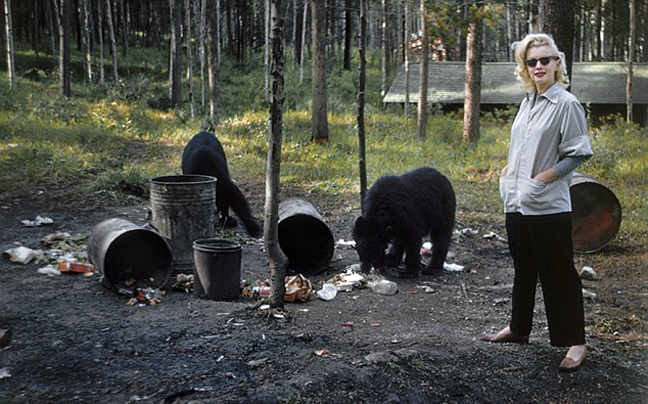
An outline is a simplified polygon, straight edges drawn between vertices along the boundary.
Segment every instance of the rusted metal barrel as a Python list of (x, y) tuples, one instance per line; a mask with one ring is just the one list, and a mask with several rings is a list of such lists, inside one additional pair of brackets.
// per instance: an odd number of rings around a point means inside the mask
[(163, 237), (155, 232), (136, 225), (124, 219), (113, 218), (105, 220), (94, 226), (89, 238), (87, 246), (89, 259), (102, 273), (101, 283), (110, 289), (118, 291), (128, 283), (141, 288), (148, 287), (159, 288), (166, 284), (172, 272), (172, 253), (170, 247)]
[(570, 191), (572, 207), (572, 238), (574, 251), (581, 253), (590, 253), (598, 251), (614, 239), (620, 227), (622, 216), (621, 206), (615, 194), (596, 180), (577, 171), (573, 176), (570, 185)]
[(173, 252), (173, 267), (172, 278), (182, 273), (187, 274), (193, 274), (194, 262), (193, 242), (198, 239), (212, 238), (214, 234), (214, 223), (216, 192), (216, 178), (210, 176), (196, 175), (175, 175), (154, 178), (150, 180), (150, 198), (152, 215), (151, 224), (160, 234), (166, 238)]
[(334, 240), (331, 231), (317, 210), (311, 203), (299, 198), (292, 198), (282, 201), (279, 205), (278, 238), (280, 248), (288, 259), (288, 269), (307, 276), (319, 273), (326, 269), (331, 260), (334, 250)]

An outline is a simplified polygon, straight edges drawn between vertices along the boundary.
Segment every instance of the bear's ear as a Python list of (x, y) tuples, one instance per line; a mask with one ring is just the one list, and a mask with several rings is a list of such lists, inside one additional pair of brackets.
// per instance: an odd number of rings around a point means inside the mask
[(392, 226), (387, 226), (383, 231), (383, 236), (387, 239), (391, 239), (393, 235), (393, 230)]
[(354, 227), (357, 229), (359, 229), (363, 227), (364, 223), (364, 218), (365, 217), (361, 216), (356, 219)]

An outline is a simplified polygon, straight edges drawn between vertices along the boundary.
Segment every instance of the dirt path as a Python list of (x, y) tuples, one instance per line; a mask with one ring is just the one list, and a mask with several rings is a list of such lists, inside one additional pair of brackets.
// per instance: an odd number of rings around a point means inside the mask
[[(4, 259), (0, 261), (0, 328), (11, 327), (14, 333), (12, 344), (0, 351), (0, 403), (488, 403), (648, 403), (645, 318), (646, 312), (646, 247), (615, 244), (598, 254), (577, 257), (577, 268), (587, 265), (596, 269), (600, 280), (584, 282), (584, 287), (598, 296), (585, 302), (590, 359), (577, 374), (562, 374), (556, 370), (565, 350), (549, 346), (541, 294), (538, 290), (534, 331), (529, 345), (492, 345), (479, 341), (481, 334), (502, 328), (508, 318), (512, 268), (505, 243), (485, 234), (501, 231), (501, 223), (482, 223), (464, 236), (458, 233), (451, 249), (455, 261), (465, 270), (417, 279), (397, 280), (399, 293), (385, 297), (365, 288), (340, 293), (331, 301), (316, 299), (303, 303), (286, 304), (286, 312), (274, 313), (254, 309), (255, 301), (247, 297), (229, 303), (198, 299), (184, 292), (169, 292), (157, 306), (126, 305), (127, 299), (102, 286), (97, 275), (66, 274), (51, 276), (36, 273), (42, 265), (12, 263)], [(146, 207), (84, 212), (30, 200), (5, 203), (0, 211), (1, 245), (3, 252), (18, 242), (32, 248), (44, 248), (41, 239), (56, 230), (88, 235), (92, 227), (104, 218), (121, 217), (140, 225), (146, 222)], [(347, 209), (332, 210), (324, 201), (311, 200), (323, 213), (336, 239), (351, 240), (351, 224), (358, 212)], [(242, 278), (252, 280), (269, 278), (264, 252), (257, 241), (243, 245)], [(309, 279), (317, 286), (358, 261), (353, 248), (339, 245), (327, 270)], [(40, 215), (54, 219), (53, 225), (27, 228), (20, 222)]]

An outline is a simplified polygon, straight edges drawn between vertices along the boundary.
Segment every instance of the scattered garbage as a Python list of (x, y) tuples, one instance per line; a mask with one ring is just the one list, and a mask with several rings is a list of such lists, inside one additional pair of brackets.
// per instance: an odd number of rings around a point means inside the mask
[(175, 284), (174, 282), (172, 286), (172, 290), (183, 291), (187, 293), (192, 293), (193, 289), (193, 275), (185, 274), (181, 273), (177, 274)]
[(507, 239), (491, 231), (483, 236), (483, 238), (488, 239), (494, 239), (498, 241), (506, 243), (507, 241)]
[(588, 280), (592, 281), (597, 279), (598, 278), (597, 274), (594, 269), (588, 266), (584, 266), (580, 272), (579, 274), (581, 279)]
[(385, 279), (379, 279), (372, 281), (368, 281), (367, 286), (375, 293), (383, 295), (395, 295), (398, 291), (398, 286), (395, 282)]
[(136, 305), (145, 306), (149, 305), (151, 306), (156, 305), (162, 303), (162, 298), (165, 294), (165, 292), (159, 289), (154, 289), (148, 286), (148, 288), (133, 290), (133, 296), (127, 301), (126, 306), (132, 306)]
[(463, 271), (464, 268), (465, 267), (457, 264), (444, 262), (443, 266), (444, 270), (456, 272)]
[(583, 288), (582, 290), (582, 294), (584, 299), (591, 300), (593, 301), (597, 299), (597, 297), (596, 293), (595, 293)]
[(460, 232), (461, 235), (466, 236), (470, 236), (468, 237), (475, 235), (479, 233), (479, 231), (471, 228), (465, 228), (460, 231)]
[(312, 284), (307, 278), (300, 274), (290, 276), (285, 278), (285, 287), (284, 302), (297, 302), (295, 301), (305, 302), (311, 299), (314, 295)]
[(23, 246), (18, 246), (20, 247), (12, 248), (7, 250), (2, 253), (2, 257), (11, 261), (14, 262), (26, 265), (36, 258), (43, 255), (43, 250), (36, 250)]
[(241, 281), (241, 295), (245, 297), (250, 297), (256, 300), (269, 297), (271, 294), (271, 285), (270, 280), (266, 279), (264, 280), (256, 280), (251, 283), (245, 280)]
[(61, 275), (61, 271), (52, 265), (51, 264), (44, 267), (38, 269), (37, 272), (38, 274), (42, 274), (50, 276), (56, 276)]
[(321, 289), (317, 291), (317, 297), (323, 300), (328, 301), (329, 301), (335, 298), (337, 294), (338, 290), (336, 286), (336, 285), (329, 283), (324, 283)]
[(355, 264), (350, 266), (346, 267), (345, 272), (336, 275), (328, 280), (326, 283), (332, 284), (336, 287), (338, 292), (349, 292), (356, 288), (360, 288), (364, 286), (365, 282), (365, 276), (360, 273), (360, 264)]
[(33, 221), (31, 220), (22, 220), (21, 222), (24, 226), (29, 227), (38, 227), (44, 225), (48, 225), (53, 224), (53, 220), (51, 218), (38, 216)]
[(355, 244), (355, 240), (351, 240), (347, 241), (343, 239), (339, 239), (335, 244), (336, 247), (344, 246), (349, 247), (355, 247), (356, 243)]

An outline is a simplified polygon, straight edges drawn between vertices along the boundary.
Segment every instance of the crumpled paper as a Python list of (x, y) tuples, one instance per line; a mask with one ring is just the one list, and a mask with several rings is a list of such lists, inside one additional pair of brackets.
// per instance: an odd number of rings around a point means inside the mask
[(291, 276), (285, 278), (285, 287), (284, 302), (294, 302), (298, 301), (305, 302), (311, 299), (314, 295), (314, 291), (310, 280), (300, 274)]

